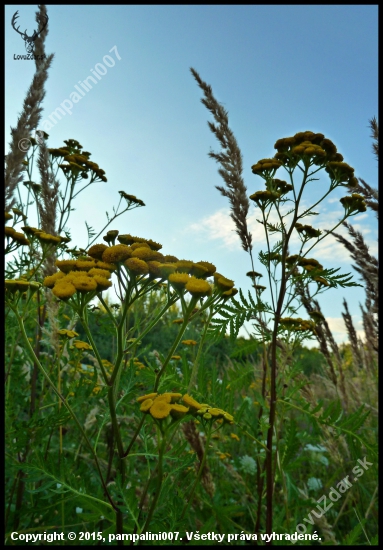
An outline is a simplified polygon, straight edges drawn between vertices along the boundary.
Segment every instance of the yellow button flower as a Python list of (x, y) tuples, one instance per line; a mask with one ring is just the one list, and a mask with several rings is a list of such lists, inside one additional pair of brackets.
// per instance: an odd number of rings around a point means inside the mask
[(163, 400), (160, 399), (156, 399), (150, 409), (150, 413), (152, 417), (156, 419), (161, 420), (169, 416), (169, 415), (171, 411), (171, 405), (170, 405)]
[(129, 270), (130, 271), (136, 275), (144, 275), (149, 273), (149, 269), (148, 264), (144, 261), (138, 258), (132, 258), (134, 257), (127, 259), (124, 263), (124, 264)]
[(73, 345), (76, 349), (81, 350), (92, 350), (92, 348), (88, 343), (78, 340), (77, 340), (73, 342)]
[(209, 272), (208, 268), (201, 263), (194, 263), (190, 270), (189, 274), (198, 278), (206, 278), (209, 276)]
[(162, 278), (168, 278), (170, 274), (174, 273), (177, 269), (176, 265), (171, 263), (161, 263), (158, 267), (159, 272)]
[(106, 278), (98, 275), (95, 275), (93, 278), (97, 284), (97, 291), (102, 291), (107, 289), (111, 287), (113, 283)]
[(96, 244), (89, 248), (88, 252), (87, 252), (89, 256), (98, 260), (102, 260), (102, 255), (104, 251), (108, 248), (107, 245), (102, 244), (100, 243), (101, 244)]
[(192, 276), (186, 285), (185, 288), (192, 296), (197, 297), (202, 297), (209, 296), (212, 292), (212, 288), (210, 284), (205, 280), (196, 278), (197, 277)]
[(171, 409), (170, 414), (173, 418), (178, 419), (182, 418), (189, 412), (189, 408), (179, 404), (173, 404), (175, 405), (171, 405)]
[(108, 263), (121, 262), (131, 257), (132, 253), (131, 249), (128, 245), (120, 244), (109, 247), (103, 252), (102, 257), (102, 261)]
[(192, 413), (196, 413), (201, 407), (202, 405), (189, 395), (185, 394), (182, 398), (183, 403), (189, 408)]
[(65, 276), (65, 274), (61, 271), (59, 271), (54, 274), (50, 276), (45, 277), (43, 283), (45, 287), (52, 288), (58, 280), (64, 278)]
[(176, 288), (176, 289), (183, 290), (190, 279), (190, 276), (186, 273), (178, 272), (174, 272), (176, 273), (171, 273), (168, 278), (169, 282), (172, 286)]
[(72, 283), (76, 290), (82, 293), (92, 292), (93, 291), (97, 289), (97, 283), (95, 279), (90, 277), (86, 275), (84, 275), (80, 277), (76, 277), (72, 279)]
[(154, 402), (161, 401), (165, 403), (170, 404), (171, 402), (171, 395), (168, 393), (164, 393), (166, 394), (159, 395), (155, 398)]
[(140, 411), (147, 414), (149, 411), (153, 404), (153, 400), (149, 398), (142, 402), (140, 407)]
[(149, 393), (151, 394), (147, 394), (138, 398), (137, 397), (137, 402), (142, 402), (148, 399), (153, 399), (159, 394), (155, 393)]
[(62, 272), (67, 273), (68, 273), (76, 267), (76, 260), (56, 260), (55, 264)]
[(62, 280), (64, 281), (58, 281), (55, 285), (52, 290), (52, 293), (57, 297), (63, 300), (67, 300), (68, 299), (75, 294), (76, 290), (75, 286), (70, 282), (66, 281)]

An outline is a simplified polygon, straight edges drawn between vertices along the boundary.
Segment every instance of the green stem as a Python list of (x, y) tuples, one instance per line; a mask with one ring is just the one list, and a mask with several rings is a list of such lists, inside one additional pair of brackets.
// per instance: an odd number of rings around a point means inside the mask
[(196, 298), (192, 298), (189, 304), (188, 308), (185, 313), (186, 313), (183, 323), (177, 336), (165, 360), (161, 369), (157, 375), (153, 391), (156, 392), (159, 385), (160, 379), (166, 368), (170, 360), (181, 340), (185, 331), (191, 314), (196, 304), (197, 300)]
[(265, 213), (263, 208), (262, 211), (263, 223), (264, 225), (266, 238), (268, 253), (268, 270), (267, 268), (269, 282), (271, 297), (272, 299), (273, 309), (275, 312), (275, 304), (273, 291), (271, 279), (270, 258), (270, 245), (268, 232), (267, 227), (267, 221), (265, 217)]
[(126, 452), (123, 455), (124, 458), (128, 456), (133, 445), (138, 435), (145, 420), (145, 416), (144, 414), (134, 434), (128, 447)]
[(212, 425), (209, 423), (209, 427), (203, 455), (198, 472), (197, 476), (190, 493), (187, 503), (185, 504), (181, 514), (180, 520), (183, 519), (190, 505), (196, 488), (200, 480), (206, 461), (208, 449), (212, 432)]
[(124, 352), (123, 348), (124, 336), (124, 329), (125, 319), (129, 308), (131, 304), (129, 297), (131, 293), (131, 286), (129, 281), (129, 287), (126, 294), (126, 301), (125, 301), (122, 313), (121, 318), (116, 329), (117, 337), (117, 356), (116, 356), (114, 369), (111, 377), (109, 385), (113, 386), (116, 395), (118, 388), (119, 374), (123, 356)]
[(265, 463), (266, 467), (266, 533), (272, 535), (273, 507), (273, 492), (274, 487), (273, 476), (273, 454), (272, 450), (277, 398), (276, 391), (277, 363), (277, 338), (279, 322), (285, 296), (287, 280), (285, 266), (289, 241), (298, 217), (298, 211), (299, 205), (306, 182), (308, 167), (305, 167), (301, 188), (296, 199), (293, 220), (283, 242), (281, 265), (281, 280), (278, 299), (274, 319), (274, 324), (271, 347), (270, 398), (269, 425), (267, 436), (267, 447), (269, 451), (266, 455)]
[[(155, 318), (147, 327), (141, 334), (139, 334), (136, 340), (142, 340), (158, 322), (162, 317), (167, 310), (178, 300), (178, 295), (174, 295), (170, 297), (169, 301), (167, 301), (166, 305), (163, 307)], [(137, 344), (133, 343), (128, 346), (128, 347), (124, 349), (124, 353), (128, 352), (128, 351)]]
[(114, 510), (117, 511), (118, 509), (115, 505), (111, 497), (104, 481), (97, 455), (96, 454), (84, 430), (71, 407), (57, 389), (46, 371), (37, 358), (27, 336), (23, 322), (16, 308), (9, 302), (9, 305), (15, 314), (25, 343), (30, 356), (32, 360), (38, 367), (56, 395), (62, 402), (74, 420), (81, 434), (84, 438), (94, 458), (96, 466), (98, 472), (106, 495)]
[(195, 359), (190, 379), (187, 390), (188, 395), (189, 394), (197, 376), (199, 360), (204, 342), (211, 319), (213, 315), (213, 308), (211, 308), (209, 314), (208, 318), (205, 324), (204, 330), (202, 336), (199, 346), (196, 359)]
[[(150, 508), (148, 514), (145, 524), (142, 530), (142, 533), (146, 532), (150, 524), (161, 490), (163, 477), (163, 456), (165, 448), (166, 442), (166, 438), (164, 435), (160, 444), (159, 442), (159, 458), (157, 470), (158, 470), (157, 483), (154, 497)], [(158, 430), (158, 437), (160, 440), (160, 430)]]
[(109, 307), (103, 298), (101, 293), (100, 293), (97, 295), (99, 300), (102, 304), (106, 310), (110, 318), (115, 326), (116, 328), (118, 325), (117, 321), (116, 319), (112, 312), (111, 312)]
[(110, 387), (108, 390), (108, 401), (111, 418), (114, 434), (116, 439), (119, 457), (121, 460), (124, 456), (123, 446), (121, 438), (120, 429), (118, 423), (115, 404), (114, 393), (114, 388)]
[[(149, 477), (148, 475), (147, 482), (141, 497), (139, 505), (138, 504), (139, 511), (136, 523), (134, 530), (134, 533), (136, 533), (139, 527), (139, 522), (141, 517), (142, 511), (150, 483), (154, 477), (158, 469), (158, 463)], [(167, 442), (164, 450), (169, 447), (175, 435), (177, 427), (182, 420), (181, 419), (169, 428), (173, 427), (173, 432)], [(150, 456), (143, 452), (143, 456), (147, 456), (146, 457)], [(131, 544), (133, 546), (133, 540)], [(168, 431), (166, 435), (168, 435)]]
[(96, 357), (104, 379), (105, 383), (109, 386), (111, 385), (111, 381), (108, 380), (108, 376), (105, 368), (102, 362), (102, 360), (95, 343), (92, 335), (89, 329), (87, 316), (86, 305), (81, 311), (79, 316), (85, 332), (91, 345)]

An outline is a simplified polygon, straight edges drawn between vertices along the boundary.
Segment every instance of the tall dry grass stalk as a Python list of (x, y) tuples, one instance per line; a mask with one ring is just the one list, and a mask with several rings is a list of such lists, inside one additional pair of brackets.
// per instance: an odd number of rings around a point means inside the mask
[[(22, 139), (28, 139), (31, 135), (38, 127), (43, 109), (41, 105), (45, 95), (45, 86), (48, 76), (48, 70), (50, 67), (55, 54), (51, 54), (44, 59), (39, 58), (45, 55), (45, 39), (48, 33), (48, 24), (35, 42), (36, 67), (36, 71), (26, 95), (20, 115), (15, 128), (11, 128), (11, 134), (12, 138), (9, 144), (10, 150), (5, 159), (5, 210), (9, 211), (11, 207), (15, 205), (16, 200), (14, 196), (18, 186), (23, 180), (23, 167), (22, 163), (27, 153), (19, 148), (19, 144)], [(36, 13), (36, 20), (38, 25), (42, 27), (42, 22), (45, 21), (46, 11), (46, 5), (39, 5), (39, 9)]]
[(217, 124), (208, 121), (209, 127), (218, 140), (222, 148), (222, 152), (218, 153), (210, 151), (209, 156), (222, 166), (218, 171), (225, 183), (225, 187), (216, 186), (216, 188), (221, 194), (229, 199), (231, 211), (231, 215), (236, 227), (236, 232), (240, 238), (243, 249), (251, 254), (252, 248), (252, 237), (247, 225), (247, 216), (250, 205), (242, 175), (243, 170), (242, 161), (242, 155), (240, 149), (232, 131), (229, 127), (228, 113), (218, 101), (214, 97), (211, 86), (202, 80), (197, 72), (191, 67), (191, 72), (205, 96), (201, 101), (213, 115)]
[[(37, 205), (40, 217), (41, 225), (41, 229), (49, 234), (56, 235), (57, 233), (56, 225), (57, 221), (57, 210), (59, 195), (59, 184), (50, 168), (48, 149), (44, 140), (39, 146), (39, 152), (37, 164), (39, 170), (40, 176), (41, 191), (38, 196), (39, 201)], [(52, 275), (56, 271), (55, 262), (57, 256), (54, 250), (45, 260), (43, 268), (44, 276)]]
[(41, 191), (39, 195), (40, 199), (41, 199), (38, 205), (41, 223), (41, 229), (46, 232), (51, 234), (56, 235), (57, 208), (59, 196), (59, 183), (55, 178), (53, 172), (50, 170), (49, 155), (45, 142), (42, 142), (39, 146), (39, 154), (37, 164), (40, 175)]

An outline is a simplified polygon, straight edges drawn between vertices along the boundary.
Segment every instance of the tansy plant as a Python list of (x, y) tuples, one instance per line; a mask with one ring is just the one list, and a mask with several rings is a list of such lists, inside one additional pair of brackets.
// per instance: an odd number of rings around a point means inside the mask
[[(359, 186), (351, 166), (346, 163), (333, 142), (323, 134), (310, 131), (299, 132), (292, 136), (278, 139), (274, 146), (276, 153), (271, 157), (258, 160), (251, 168), (254, 175), (263, 180), (263, 187), (248, 196), (242, 177), (242, 156), (234, 136), (228, 125), (227, 111), (214, 98), (211, 87), (204, 83), (195, 70), (190, 70), (204, 94), (202, 102), (213, 115), (216, 123), (208, 124), (222, 146), (222, 152), (208, 154), (220, 164), (219, 172), (225, 183), (225, 187), (216, 187), (230, 201), (232, 217), (243, 248), (250, 256), (252, 268), (247, 274), (251, 279), (254, 292), (246, 297), (240, 290), (239, 301), (235, 298), (221, 310), (222, 318), (213, 320), (214, 329), (210, 333), (216, 337), (222, 337), (228, 328), (234, 339), (245, 321), (253, 321), (254, 335), (263, 345), (263, 358), (262, 403), (259, 409), (259, 425), (262, 433), (261, 420), (266, 410), (269, 425), (262, 428), (266, 433), (267, 451), (261, 461), (260, 454), (262, 450), (258, 441), (257, 491), (259, 495), (255, 528), (257, 534), (261, 528), (264, 479), (266, 483), (266, 533), (273, 533), (273, 500), (279, 460), (277, 447), (283, 420), (283, 404), (278, 410), (278, 400), (282, 399), (290, 377), (297, 374), (291, 366), (292, 350), (305, 339), (314, 337), (317, 325), (324, 321), (321, 312), (311, 311), (309, 320), (296, 315), (302, 305), (301, 298), (303, 290), (312, 298), (325, 291), (339, 287), (360, 286), (353, 282), (350, 274), (340, 275), (337, 269), (327, 268), (314, 258), (315, 247), (330, 235), (348, 218), (366, 210), (365, 198), (353, 190)], [(332, 228), (325, 231), (308, 222), (318, 219), (320, 206), (334, 191), (344, 189), (345, 195), (339, 200), (344, 213)], [(257, 220), (264, 229), (266, 249), (259, 253), (259, 267), (255, 268), (252, 252), (252, 236), (247, 227), (247, 217), (250, 210), (249, 198), (256, 208)], [(280, 409), (282, 416), (277, 425), (277, 413)], [(265, 479), (261, 474), (265, 470)]]
[[(161, 253), (162, 245), (150, 239), (120, 233), (116, 230), (110, 230), (103, 237), (104, 243), (93, 244), (83, 255), (73, 254), (68, 258), (63, 257), (55, 261), (56, 271), (43, 279), (43, 287), (68, 311), (72, 310), (72, 318), (80, 320), (88, 342), (74, 339), (78, 334), (72, 329), (59, 329), (58, 334), (65, 341), (58, 348), (58, 384), (55, 384), (50, 374), (43, 365), (28, 339), (24, 323), (26, 308), (40, 284), (23, 279), (6, 280), (6, 300), (17, 321), (30, 356), (59, 400), (59, 411), (64, 405), (75, 422), (94, 458), (105, 493), (116, 514), (116, 531), (121, 534), (124, 514), (119, 498), (111, 496), (95, 450), (67, 398), (76, 397), (69, 387), (65, 398), (62, 391), (61, 362), (66, 353), (73, 356), (75, 366), (68, 374), (86, 374), (88, 370), (79, 364), (75, 352), (90, 352), (94, 354), (97, 374), (96, 385), (93, 392), (98, 393), (103, 386), (107, 394), (109, 412), (113, 436), (117, 449), (117, 461), (115, 467), (119, 473), (119, 481), (122, 488), (127, 482), (125, 464), (147, 415), (151, 417), (157, 427), (158, 437), (158, 465), (156, 469), (157, 488), (146, 519), (139, 530), (147, 531), (161, 491), (164, 452), (183, 417), (188, 414), (200, 415), (202, 423), (206, 424), (208, 444), (214, 422), (218, 421), (218, 428), (225, 422), (232, 423), (234, 419), (229, 413), (205, 404), (201, 405), (185, 394), (181, 405), (177, 402), (183, 395), (175, 393), (157, 394), (158, 390), (166, 384), (166, 372), (189, 323), (203, 313), (207, 314), (206, 327), (200, 345), (200, 349), (210, 321), (235, 294), (234, 282), (219, 274), (212, 263), (205, 261), (196, 262)], [(137, 365), (146, 367), (133, 357), (139, 343), (177, 301), (180, 305), (183, 317), (178, 327), (178, 333), (165, 358), (153, 374), (152, 381), (152, 393), (139, 398), (142, 418), (129, 442), (118, 420), (117, 408), (123, 387), (121, 376), (124, 370), (129, 378), (129, 369), (136, 371)], [(114, 331), (117, 344), (113, 364), (102, 358), (89, 325), (89, 313), (93, 307), (91, 303), (96, 297), (108, 316)], [(128, 312), (145, 296), (159, 290), (165, 293), (166, 299), (153, 317), (148, 321), (134, 339), (127, 322)], [(113, 284), (120, 303), (118, 316), (103, 295)], [(184, 514), (188, 507), (206, 460), (205, 453), (189, 498), (185, 503)], [(38, 230), (31, 230), (30, 234), (41, 243), (42, 237)], [(192, 373), (191, 383), (195, 376), (198, 363), (198, 355)], [(48, 245), (58, 247), (62, 242), (58, 239)], [(62, 430), (60, 426), (60, 449), (62, 449)], [(152, 478), (147, 481), (146, 495)], [(182, 340), (186, 344), (192, 340)]]
[[(339, 199), (344, 208), (344, 214), (332, 229), (324, 232), (302, 221), (320, 214), (314, 210), (336, 189), (341, 187), (350, 192), (357, 184), (353, 169), (343, 159), (333, 142), (320, 133), (306, 131), (297, 133), (293, 136), (277, 140), (274, 147), (278, 151), (272, 158), (260, 160), (252, 166), (252, 172), (263, 179), (265, 188), (250, 195), (260, 214), (260, 221), (265, 231), (267, 250), (259, 254), (259, 260), (266, 270), (271, 298), (271, 306), (262, 300), (260, 289), (255, 275), (251, 274), (256, 294), (256, 302), (254, 310), (262, 316), (262, 323), (255, 324), (265, 343), (270, 342), (270, 355), (265, 353), (264, 374), (270, 373), (269, 427), (267, 434), (268, 453), (265, 459), (267, 502), (266, 531), (272, 533), (272, 512), (274, 484), (273, 446), (278, 397), (277, 392), (278, 379), (284, 376), (283, 370), (277, 374), (278, 359), (277, 346), (280, 335), (288, 344), (293, 338), (293, 345), (315, 332), (315, 324), (322, 321), (314, 316), (308, 320), (289, 316), (295, 314), (300, 307), (298, 290), (300, 286), (310, 287), (312, 297), (330, 288), (356, 286), (349, 275), (337, 275), (338, 269), (326, 269), (314, 258), (309, 257), (316, 245), (327, 237), (349, 217), (366, 210), (366, 205), (362, 196), (354, 192)], [(318, 198), (310, 204), (310, 188), (318, 178), (313, 176), (324, 170), (327, 174), (329, 181)], [(276, 178), (276, 172), (284, 169), (287, 181)], [(294, 244), (296, 249), (292, 255), (290, 251)], [(295, 238), (294, 231), (298, 236), (298, 244)]]

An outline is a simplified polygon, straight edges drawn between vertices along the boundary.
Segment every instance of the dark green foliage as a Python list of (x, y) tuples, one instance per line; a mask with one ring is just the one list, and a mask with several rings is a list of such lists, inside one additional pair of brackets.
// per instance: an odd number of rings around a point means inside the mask
[(326, 363), (325, 359), (321, 353), (316, 348), (309, 349), (305, 347), (301, 346), (297, 346), (293, 353), (294, 362), (297, 366), (301, 372), (303, 372), (306, 376), (310, 376), (312, 374), (323, 374)]

